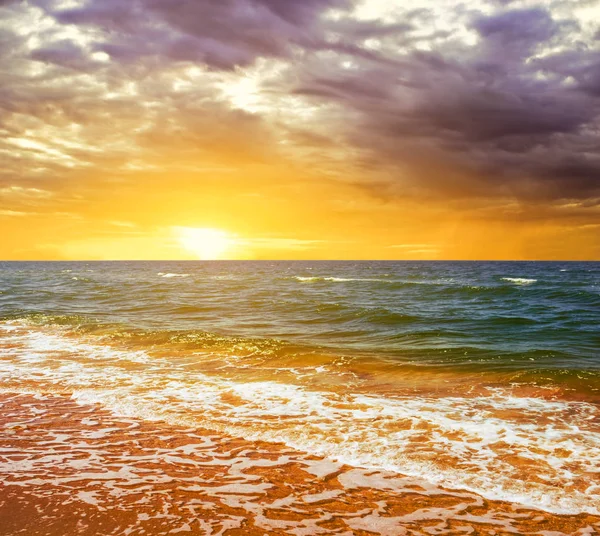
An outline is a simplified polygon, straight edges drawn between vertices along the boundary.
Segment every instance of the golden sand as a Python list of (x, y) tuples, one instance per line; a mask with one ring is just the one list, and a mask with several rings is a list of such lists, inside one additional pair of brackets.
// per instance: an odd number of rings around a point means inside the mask
[(554, 536), (559, 534), (600, 535), (600, 517), (588, 515), (561, 516), (504, 502), (486, 500), (473, 493), (439, 488), (426, 482), (394, 473), (355, 468), (299, 452), (280, 444), (248, 441), (197, 428), (192, 429), (116, 416), (96, 406), (78, 405), (67, 396), (6, 394), (0, 395), (0, 535), (157, 535), (161, 534), (244, 535), (311, 535), (316, 534), (359, 535), (487, 535), (532, 534)]

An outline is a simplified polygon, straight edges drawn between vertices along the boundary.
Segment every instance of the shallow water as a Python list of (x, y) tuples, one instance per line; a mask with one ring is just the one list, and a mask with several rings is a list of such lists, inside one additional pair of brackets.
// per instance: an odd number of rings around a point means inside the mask
[(0, 263), (0, 387), (5, 393), (61, 394), (86, 407), (98, 407), (129, 419), (208, 429), (229, 437), (283, 444), (295, 451), (365, 470), (374, 470), (421, 479), (429, 484), (550, 513), (600, 515), (600, 263), (244, 262), (138, 262), (134, 263)]
[(241, 535), (247, 536), (332, 534), (339, 535), (445, 535), (564, 534), (593, 535), (600, 529), (600, 517), (587, 515), (559, 516), (525, 508), (507, 502), (487, 501), (471, 492), (442, 489), (425, 480), (403, 476), (393, 472), (352, 467), (293, 450), (285, 445), (236, 439), (207, 430), (116, 416), (100, 408), (78, 404), (62, 396), (0, 394), (0, 437), (0, 473), (3, 477), (0, 498), (0, 533), (36, 536), (117, 534), (132, 535), (164, 534)]

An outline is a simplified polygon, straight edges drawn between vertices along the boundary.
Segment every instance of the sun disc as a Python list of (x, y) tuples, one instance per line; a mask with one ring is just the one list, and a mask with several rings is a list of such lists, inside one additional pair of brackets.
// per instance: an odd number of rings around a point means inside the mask
[(220, 259), (228, 248), (231, 246), (231, 240), (227, 232), (218, 229), (208, 228), (193, 228), (181, 227), (177, 229), (178, 241), (185, 249), (194, 254), (200, 259), (205, 260), (213, 260)]

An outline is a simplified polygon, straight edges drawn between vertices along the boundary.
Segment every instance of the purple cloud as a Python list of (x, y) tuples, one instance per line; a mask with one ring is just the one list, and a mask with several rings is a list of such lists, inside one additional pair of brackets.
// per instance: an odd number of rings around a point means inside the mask
[[(0, 36), (0, 66), (6, 74), (0, 92), (0, 127), (14, 135), (31, 131), (31, 124), (61, 125), (74, 122), (89, 130), (91, 138), (105, 140), (107, 147), (132, 140), (146, 147), (162, 136), (184, 140), (187, 152), (210, 145), (209, 125), (221, 140), (234, 137), (237, 150), (259, 160), (264, 156), (256, 140), (262, 136), (276, 153), (280, 146), (273, 139), (287, 140), (300, 158), (309, 153), (313, 169), (332, 164), (334, 154), (344, 154), (342, 176), (354, 173), (367, 185), (406, 195), (495, 196), (507, 195), (559, 201), (566, 199), (591, 200), (600, 197), (600, 32), (593, 22), (577, 19), (570, 8), (579, 0), (547, 2), (523, 9), (518, 1), (483, 0), (479, 3), (457, 0), (453, 9), (407, 9), (400, 5), (390, 19), (355, 17), (352, 0), (90, 0), (77, 9), (58, 9), (52, 0), (34, 0), (20, 3), (0, 2), (1, 9), (32, 29), (43, 13), (45, 24), (32, 41), (8, 27)], [(262, 60), (278, 60), (278, 72), (258, 91), (275, 106), (289, 96), (316, 113), (312, 123), (296, 125), (280, 121), (276, 112), (231, 110), (210, 75), (188, 83), (185, 93), (173, 88), (173, 71), (193, 65), (210, 74), (232, 76)], [(68, 27), (85, 35), (85, 40), (68, 37), (55, 29)], [(11, 174), (24, 165), (11, 161)], [(99, 51), (108, 55), (108, 62), (96, 59)], [(99, 126), (117, 124), (113, 131)], [(338, 16), (325, 16), (334, 8)]]

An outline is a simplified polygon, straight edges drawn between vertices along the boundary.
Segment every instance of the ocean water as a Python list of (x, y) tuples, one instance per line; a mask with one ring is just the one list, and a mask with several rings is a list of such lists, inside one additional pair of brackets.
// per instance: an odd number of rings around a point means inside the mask
[(234, 437), (277, 444), (353, 467), (408, 475), (448, 489), (558, 514), (600, 514), (600, 262), (229, 262), (0, 262), (0, 388), (4, 393), (62, 394), (83, 405), (96, 404), (118, 416), (181, 426), (199, 426)]

